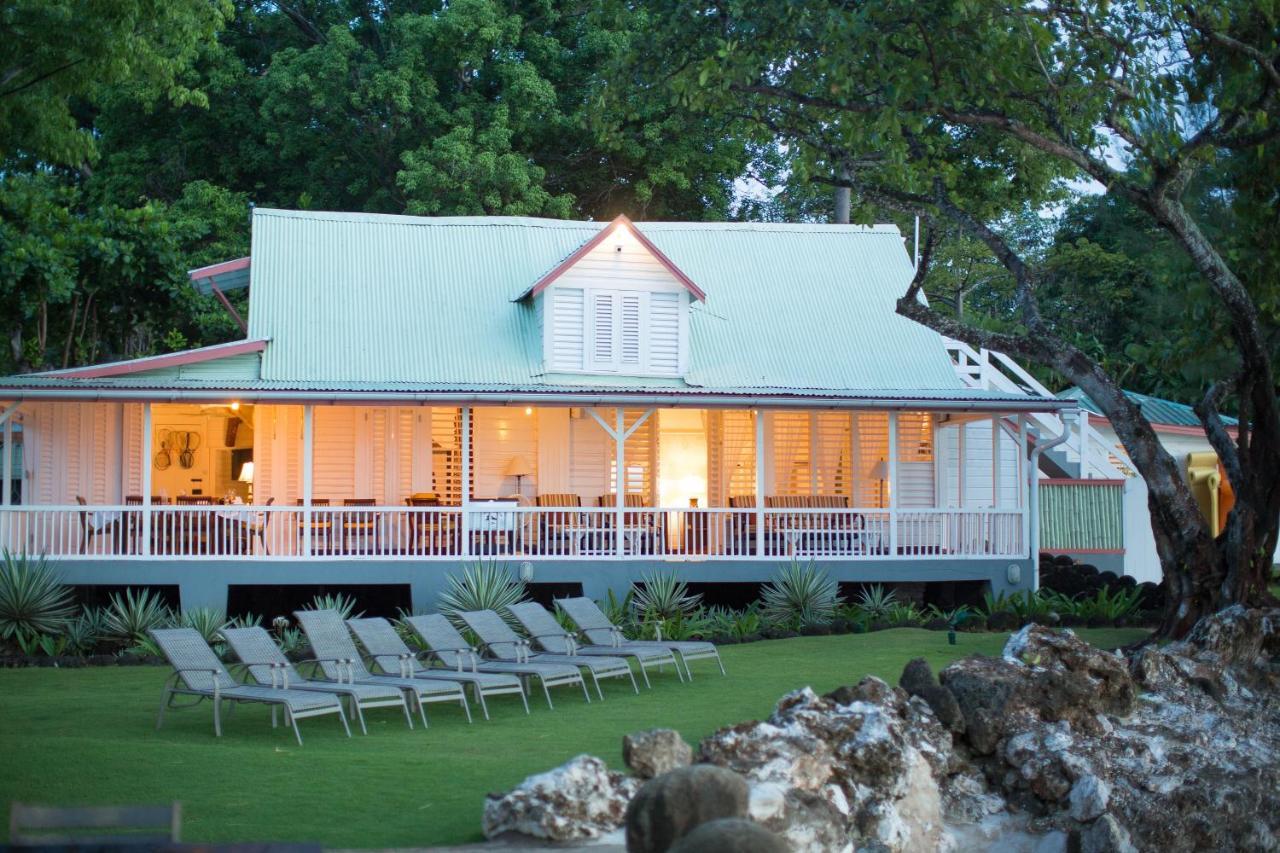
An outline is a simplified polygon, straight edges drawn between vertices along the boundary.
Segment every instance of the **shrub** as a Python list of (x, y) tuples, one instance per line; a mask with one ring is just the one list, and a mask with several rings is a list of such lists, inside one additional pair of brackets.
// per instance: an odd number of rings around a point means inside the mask
[(99, 642), (109, 636), (104, 610), (98, 609), (91, 609), (85, 608), (77, 618), (68, 623), (64, 629), (64, 635), (67, 641), (67, 652), (84, 655), (92, 652)]
[(505, 565), (492, 561), (478, 561), (471, 566), (464, 568), (461, 576), (449, 575), (447, 589), (440, 595), (437, 610), (457, 625), (464, 627), (459, 615), (463, 612), (482, 610), (492, 610), (509, 619), (506, 608), (527, 599), (526, 585), (511, 575)]
[(204, 607), (191, 609), (183, 613), (179, 621), (180, 625), (196, 630), (208, 644), (212, 645), (221, 641), (220, 633), (228, 624), (225, 612), (217, 608)]
[(338, 612), (343, 620), (362, 617), (363, 611), (356, 613), (355, 608), (356, 603), (353, 597), (339, 593), (314, 596), (310, 603), (300, 609), (307, 610), (333, 610)]
[(761, 595), (764, 616), (771, 620), (800, 628), (829, 624), (833, 617), (837, 606), (842, 603), (836, 581), (812, 562), (803, 564), (793, 561), (765, 586)]
[(148, 630), (162, 628), (173, 624), (173, 614), (159, 595), (148, 589), (135, 590), (129, 587), (121, 594), (111, 594), (105, 614), (105, 624), (107, 635), (127, 644), (153, 646), (147, 634)]
[(922, 619), (920, 610), (914, 603), (906, 602), (896, 602), (888, 607), (883, 617), (892, 627), (914, 627), (919, 625)]
[(19, 635), (55, 634), (63, 631), (75, 615), (70, 589), (63, 585), (45, 558), (32, 559), (24, 555), (15, 556), (5, 551), (0, 566), (0, 639), (14, 639)]
[(898, 602), (894, 591), (885, 589), (882, 584), (873, 584), (861, 591), (855, 604), (862, 617), (867, 621), (884, 621), (889, 613), (890, 608)]
[(666, 620), (691, 615), (700, 607), (701, 595), (690, 594), (686, 583), (671, 572), (645, 572), (640, 581), (641, 585), (633, 586), (631, 596), (633, 612), (643, 621)]

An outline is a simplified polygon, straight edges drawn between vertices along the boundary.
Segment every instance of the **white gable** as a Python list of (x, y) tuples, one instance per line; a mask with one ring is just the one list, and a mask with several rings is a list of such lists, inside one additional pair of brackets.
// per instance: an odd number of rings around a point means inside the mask
[(682, 376), (687, 368), (689, 290), (636, 237), (630, 227), (620, 222), (612, 227), (607, 237), (580, 258), (541, 293), (545, 371), (555, 373), (583, 373), (646, 376)]

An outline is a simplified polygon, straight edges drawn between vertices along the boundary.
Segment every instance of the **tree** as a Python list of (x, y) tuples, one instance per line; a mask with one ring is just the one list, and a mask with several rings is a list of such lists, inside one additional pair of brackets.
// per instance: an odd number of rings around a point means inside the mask
[[(1106, 414), (1148, 487), (1153, 526), (1171, 601), (1160, 634), (1181, 637), (1200, 616), (1234, 602), (1255, 603), (1264, 597), (1280, 519), (1280, 419), (1270, 334), (1259, 306), (1276, 303), (1274, 269), (1232, 256), (1208, 236), (1184, 201), (1187, 187), (1200, 170), (1234, 152), (1271, 172), (1280, 132), (1280, 49), (1274, 5), (1232, 0), (1191, 5), (1172, 2), (1056, 2), (1010, 5), (951, 0), (891, 0), (875, 4), (764, 4), (735, 0), (692, 6), (669, 0), (657, 10), (665, 44), (650, 72), (662, 75), (681, 102), (706, 112), (745, 115), (763, 132), (798, 146), (797, 175), (833, 186), (849, 185), (865, 203), (923, 216), (930, 227), (921, 269), (898, 304), (899, 313), (973, 345), (998, 349), (1048, 366), (1082, 388)], [(1090, 181), (1107, 195), (1124, 199), (1184, 253), (1213, 296), (1213, 310), (1229, 333), (1232, 367), (1209, 385), (1196, 408), (1238, 498), (1222, 535), (1213, 538), (1178, 469), (1149, 424), (1098, 361), (1047, 323), (1039, 298), (1049, 270), (1001, 227), (1013, 213), (1058, 199), (1068, 182)], [(985, 244), (1011, 277), (1019, 327), (1005, 331), (983, 329), (927, 306), (918, 297), (942, 223)], [(1231, 439), (1218, 413), (1230, 397), (1242, 416), (1237, 440)], [(1247, 197), (1252, 191), (1240, 180), (1230, 190)]]
[(127, 89), (131, 96), (151, 103), (163, 95), (176, 103), (204, 103), (200, 91), (178, 84), (177, 77), (201, 43), (207, 41), (221, 25), (230, 8), (229, 0), (113, 0), (101, 3), (85, 3), (72, 0), (12, 0), (0, 8), (0, 161), (18, 156), (80, 167), (94, 152), (93, 133), (81, 124), (80, 110), (107, 86)]

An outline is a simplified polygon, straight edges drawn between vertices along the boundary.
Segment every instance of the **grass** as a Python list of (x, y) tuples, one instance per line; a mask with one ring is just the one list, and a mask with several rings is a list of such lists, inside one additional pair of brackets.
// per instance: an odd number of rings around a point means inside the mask
[[(727, 679), (698, 661), (693, 684), (679, 684), (671, 673), (656, 676), (653, 689), (634, 695), (618, 681), (606, 686), (606, 701), (589, 704), (563, 687), (553, 692), (557, 709), (549, 711), (540, 697), (531, 697), (532, 716), (526, 717), (509, 696), (491, 700), (492, 721), (466, 726), (460, 707), (428, 706), (431, 728), (409, 731), (396, 711), (376, 710), (367, 714), (370, 735), (344, 738), (334, 717), (301, 720), (306, 745), (299, 748), (286, 728), (271, 730), (267, 709), (247, 705), (235, 711), (219, 740), (212, 736), (210, 705), (167, 715), (165, 728), (155, 732), (154, 718), (165, 670), (158, 667), (0, 670), (0, 750), (6, 767), (0, 775), (0, 799), (48, 804), (119, 804), (182, 801), (185, 842), (313, 841), (336, 847), (409, 847), (477, 841), (483, 796), (587, 751), (621, 768), (620, 743), (624, 733), (651, 727), (674, 727), (692, 743), (722, 726), (767, 715), (780, 695), (808, 684), (821, 693), (871, 673), (894, 683), (907, 659), (923, 655), (937, 668), (970, 652), (999, 653), (1006, 635), (960, 634), (958, 646), (948, 646), (945, 633), (903, 629), (862, 635), (801, 638), (724, 647)], [(1109, 648), (1135, 641), (1141, 630), (1080, 631), (1093, 643)]]

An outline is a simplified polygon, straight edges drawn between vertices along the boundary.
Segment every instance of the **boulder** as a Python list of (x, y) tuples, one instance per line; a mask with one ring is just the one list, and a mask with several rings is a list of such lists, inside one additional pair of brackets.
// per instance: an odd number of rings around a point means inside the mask
[(937, 686), (937, 681), (928, 662), (923, 658), (916, 658), (906, 663), (897, 685), (912, 695), (918, 695), (927, 688)]
[(491, 794), (485, 801), (482, 818), (482, 829), (487, 839), (508, 833), (516, 833), (557, 842), (597, 838), (620, 827), (629, 802), (638, 787), (637, 781), (623, 774), (609, 771), (604, 762), (593, 756), (581, 755), (556, 768), (527, 778), (506, 794)]
[(640, 779), (650, 779), (681, 767), (690, 765), (692, 758), (692, 748), (676, 731), (668, 729), (653, 729), (626, 735), (623, 739), (623, 758), (629, 769)]
[(789, 853), (788, 844), (776, 835), (752, 821), (740, 818), (722, 818), (699, 825), (669, 848), (669, 853)]
[(740, 818), (748, 816), (749, 786), (741, 776), (724, 768), (703, 764), (677, 769), (644, 783), (625, 812), (626, 844), (628, 853), (664, 853), (676, 841), (701, 824), (721, 818)]
[(1097, 819), (1106, 811), (1110, 796), (1110, 785), (1091, 773), (1086, 773), (1076, 780), (1069, 793), (1069, 816), (1077, 821), (1088, 822)]
[(1128, 833), (1113, 816), (1107, 814), (1101, 816), (1080, 835), (1080, 853), (1137, 853)]

